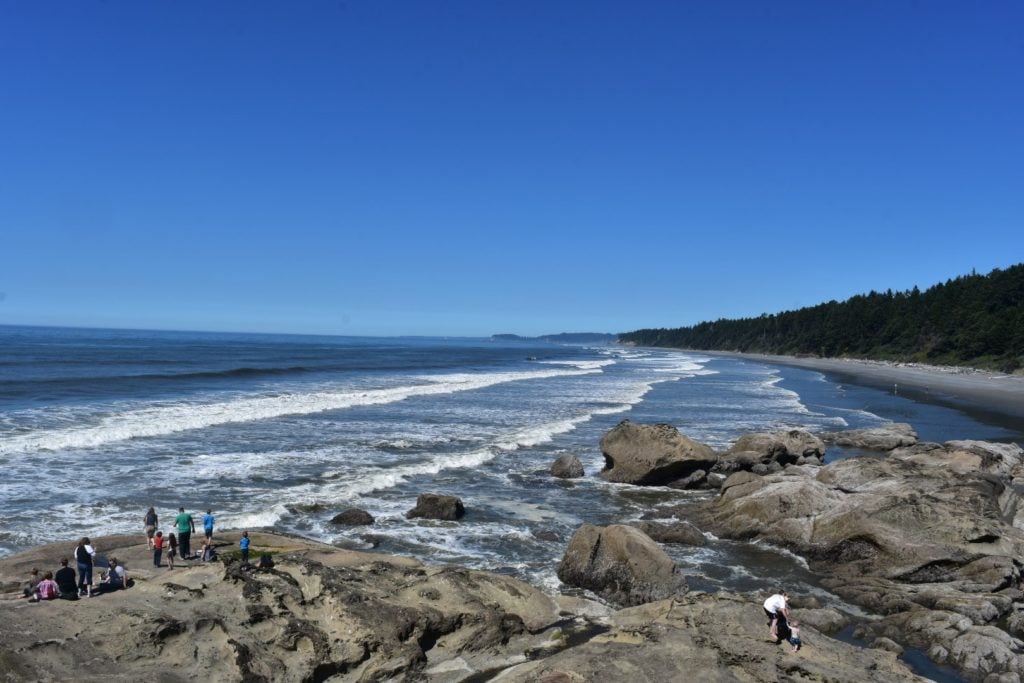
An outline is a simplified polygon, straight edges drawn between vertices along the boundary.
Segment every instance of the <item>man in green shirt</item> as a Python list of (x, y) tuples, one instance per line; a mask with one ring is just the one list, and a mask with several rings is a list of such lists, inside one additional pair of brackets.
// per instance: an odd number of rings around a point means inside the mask
[(196, 531), (194, 521), (191, 515), (185, 512), (183, 507), (179, 507), (179, 513), (175, 519), (178, 532), (178, 541), (181, 559), (188, 559), (191, 557), (190, 548), (190, 534)]

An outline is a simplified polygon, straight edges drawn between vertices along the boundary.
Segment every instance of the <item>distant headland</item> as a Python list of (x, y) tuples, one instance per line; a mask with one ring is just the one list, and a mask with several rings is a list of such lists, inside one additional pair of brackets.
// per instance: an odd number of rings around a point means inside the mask
[(619, 334), (584, 332), (582, 333), (563, 333), (535, 336), (522, 336), (514, 334), (496, 334), (491, 336), (491, 340), (510, 341), (543, 341), (556, 343), (579, 344), (591, 344), (595, 343), (606, 344), (616, 343)]

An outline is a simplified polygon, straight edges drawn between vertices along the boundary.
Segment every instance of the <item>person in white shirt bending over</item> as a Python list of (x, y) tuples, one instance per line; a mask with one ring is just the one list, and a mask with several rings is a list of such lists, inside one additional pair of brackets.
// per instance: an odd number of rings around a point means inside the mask
[[(780, 621), (785, 626), (789, 616), (788, 602), (789, 596), (784, 590), (770, 596), (764, 603), (763, 607), (769, 621), (770, 634), (773, 639), (778, 640), (779, 627)], [(784, 630), (789, 629), (786, 626)]]

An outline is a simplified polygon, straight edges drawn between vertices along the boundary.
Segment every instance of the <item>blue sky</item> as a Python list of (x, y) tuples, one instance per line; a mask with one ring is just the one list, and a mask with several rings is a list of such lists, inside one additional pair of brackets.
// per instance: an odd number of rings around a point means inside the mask
[(498, 332), (619, 331), (778, 311), (877, 289), (923, 287), (956, 275), (1024, 261), (1024, 4), (1017, 2), (367, 2), (63, 2), (0, 1), (0, 323), (317, 333), (485, 335)]

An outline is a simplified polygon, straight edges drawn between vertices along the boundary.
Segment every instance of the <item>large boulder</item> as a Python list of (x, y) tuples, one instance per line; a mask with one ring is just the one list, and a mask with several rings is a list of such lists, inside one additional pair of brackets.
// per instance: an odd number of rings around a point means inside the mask
[(579, 458), (571, 454), (564, 454), (557, 459), (552, 465), (550, 469), (551, 475), (558, 478), (576, 478), (583, 477), (585, 473), (583, 465)]
[(743, 455), (760, 459), (764, 461), (770, 460), (784, 464), (796, 464), (800, 457), (822, 459), (827, 448), (822, 440), (806, 431), (800, 430), (791, 430), (771, 433), (758, 433), (746, 435), (739, 438), (724, 455), (728, 457)]
[(574, 534), (557, 571), (559, 579), (567, 584), (591, 590), (611, 601), (625, 605), (634, 605), (666, 598), (687, 591), (685, 579), (674, 563), (655, 541), (636, 528), (623, 525), (599, 527), (584, 523)]
[(360, 509), (353, 508), (344, 511), (336, 515), (330, 520), (332, 524), (350, 526), (370, 525), (374, 523), (374, 517), (369, 513)]
[(452, 521), (460, 519), (465, 515), (465, 509), (463, 503), (458, 497), (438, 494), (420, 494), (417, 499), (416, 507), (406, 513), (406, 518), (422, 518)]
[(917, 433), (909, 423), (890, 423), (879, 427), (822, 433), (822, 439), (827, 443), (832, 443), (839, 446), (858, 448), (868, 450), (888, 451), (900, 447), (911, 446), (917, 443)]
[(601, 438), (600, 446), (605, 459), (605, 468), (600, 472), (600, 476), (610, 482), (644, 485), (665, 485), (677, 480), (686, 478), (699, 470), (709, 471), (718, 458), (710, 447), (694, 441), (679, 433), (677, 429), (667, 424), (643, 425), (624, 420)]

